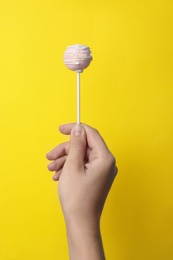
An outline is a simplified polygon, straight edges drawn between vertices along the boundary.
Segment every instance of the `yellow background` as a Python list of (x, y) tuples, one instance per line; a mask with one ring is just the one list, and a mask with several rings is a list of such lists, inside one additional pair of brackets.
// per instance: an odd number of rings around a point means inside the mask
[(57, 184), (52, 181), (52, 175), (47, 169), (48, 162), (45, 157), (45, 153), (61, 142), (68, 139), (57, 131), (59, 124), (76, 121), (76, 74), (66, 69), (62, 61), (63, 53), (68, 45), (79, 43), (88, 45), (92, 50), (94, 59), (90, 66), (81, 76), (82, 91), (81, 95), (82, 121), (97, 128), (103, 136), (111, 150), (116, 156), (119, 173), (108, 198), (102, 218), (102, 232), (106, 255), (108, 260), (173, 260), (173, 254), (173, 119), (173, 15), (173, 4), (171, 0), (122, 1), (106, 0), (73, 1), (43, 0), (5, 0), (0, 2), (0, 166), (0, 260), (47, 260), (68, 259), (68, 254), (64, 222), (57, 196)]

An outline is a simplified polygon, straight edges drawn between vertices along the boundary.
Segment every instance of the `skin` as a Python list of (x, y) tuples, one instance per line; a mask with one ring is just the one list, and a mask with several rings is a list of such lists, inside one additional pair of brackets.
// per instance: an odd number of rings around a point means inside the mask
[(70, 135), (70, 141), (59, 145), (47, 154), (47, 159), (53, 161), (48, 165), (48, 169), (55, 172), (52, 180), (59, 181), (58, 187), (58, 191), (66, 226), (70, 260), (104, 260), (105, 258), (100, 231), (100, 219), (106, 198), (117, 173), (117, 169), (115, 165), (115, 159), (114, 157), (107, 147), (103, 139), (100, 135), (97, 130), (85, 124), (80, 125), (72, 124), (61, 125), (59, 129), (62, 134)]

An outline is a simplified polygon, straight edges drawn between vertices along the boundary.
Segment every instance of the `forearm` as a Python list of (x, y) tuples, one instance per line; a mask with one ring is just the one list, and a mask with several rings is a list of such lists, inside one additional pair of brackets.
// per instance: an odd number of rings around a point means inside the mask
[(104, 252), (102, 242), (100, 231), (100, 229), (98, 221), (89, 221), (85, 223), (83, 223), (80, 221), (69, 221), (66, 225), (68, 244), (69, 250), (70, 260), (105, 260)]

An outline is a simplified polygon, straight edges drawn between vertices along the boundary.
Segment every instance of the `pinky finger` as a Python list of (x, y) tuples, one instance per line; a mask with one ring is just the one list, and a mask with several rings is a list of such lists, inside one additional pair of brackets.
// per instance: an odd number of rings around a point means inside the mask
[(55, 173), (52, 178), (54, 181), (59, 181), (60, 176), (62, 171), (62, 169), (58, 170), (60, 171), (55, 172)]

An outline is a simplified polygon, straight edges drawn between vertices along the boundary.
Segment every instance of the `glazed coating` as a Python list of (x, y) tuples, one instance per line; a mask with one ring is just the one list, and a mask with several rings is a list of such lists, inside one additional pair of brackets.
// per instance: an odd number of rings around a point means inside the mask
[(65, 64), (68, 69), (75, 71), (79, 70), (83, 70), (87, 68), (92, 60), (92, 54), (89, 47), (84, 45), (78, 44), (74, 44), (76, 45), (68, 46), (64, 54), (63, 59)]

